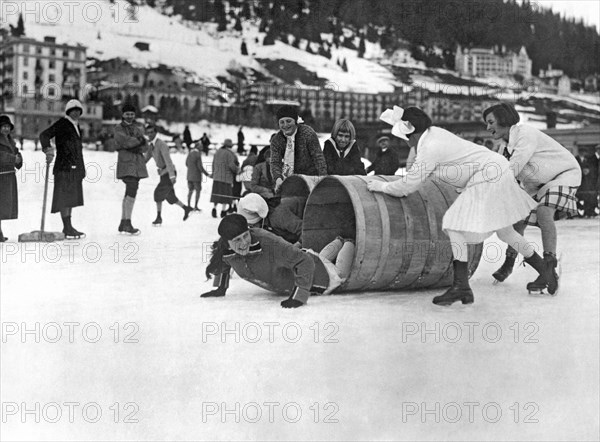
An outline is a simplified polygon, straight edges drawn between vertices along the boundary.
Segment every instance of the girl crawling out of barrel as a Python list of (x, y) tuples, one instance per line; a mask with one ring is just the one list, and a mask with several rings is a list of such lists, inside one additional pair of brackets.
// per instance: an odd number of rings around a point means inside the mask
[(443, 294), (434, 298), (432, 303), (446, 306), (460, 300), (464, 304), (474, 303), (474, 296), (468, 280), (468, 244), (481, 243), (494, 233), (504, 242), (511, 246), (525, 257), (524, 261), (530, 265), (552, 285), (557, 286), (555, 275), (526, 239), (512, 228), (514, 223), (527, 217), (537, 204), (517, 183), (506, 159), (499, 154), (461, 138), (441, 128), (432, 125), (432, 121), (428, 115), (417, 107), (402, 108), (395, 106), (383, 113), (380, 119), (393, 126), (392, 134), (405, 140), (416, 152), (415, 162), (402, 179), (392, 182), (372, 181), (368, 183), (368, 189), (373, 192), (382, 192), (397, 197), (404, 197), (417, 190), (431, 174), (433, 178), (456, 187), (460, 195), (446, 212), (443, 218), (442, 228), (448, 235), (452, 244), (454, 277), (452, 286)]
[(215, 284), (218, 288), (201, 295), (201, 297), (219, 297), (224, 296), (229, 285), (230, 272), (232, 268), (242, 278), (271, 291), (289, 294), (289, 298), (281, 302), (282, 308), (296, 308), (306, 304), (311, 293), (329, 294), (344, 282), (350, 273), (354, 252), (354, 242), (338, 237), (326, 246), (318, 254), (311, 250), (300, 249), (269, 231), (256, 227), (249, 228), (247, 219), (239, 214), (231, 214), (224, 217), (219, 224), (218, 231), (220, 238), (213, 244), (213, 253), (206, 269), (206, 276), (210, 279), (211, 275), (216, 275)]

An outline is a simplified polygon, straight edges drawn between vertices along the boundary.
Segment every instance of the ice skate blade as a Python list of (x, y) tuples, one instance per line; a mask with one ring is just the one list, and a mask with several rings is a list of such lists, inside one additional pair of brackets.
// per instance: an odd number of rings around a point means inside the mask
[(544, 289), (542, 290), (529, 290), (528, 292), (529, 296), (536, 297), (554, 297), (558, 294), (558, 289), (554, 294), (550, 294), (547, 290), (548, 289)]
[(160, 227), (163, 225), (161, 224), (154, 224), (153, 222), (152, 226), (155, 227)]
[(494, 279), (492, 283), (493, 285), (497, 285), (502, 282), (502, 281), (495, 279)]
[(137, 236), (141, 234), (141, 230), (139, 231), (134, 233), (126, 232), (125, 231), (119, 232), (119, 234), (129, 236)]
[(65, 240), (69, 240), (82, 239), (86, 238), (86, 235), (84, 234), (82, 235), (65, 235)]

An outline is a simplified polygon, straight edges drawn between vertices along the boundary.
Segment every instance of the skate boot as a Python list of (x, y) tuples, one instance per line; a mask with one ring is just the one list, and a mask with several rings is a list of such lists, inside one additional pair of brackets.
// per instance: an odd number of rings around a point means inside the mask
[(506, 257), (504, 262), (500, 268), (494, 272), (492, 276), (495, 279), (494, 284), (502, 282), (512, 273), (517, 256), (517, 252), (509, 248), (506, 252)]
[(119, 233), (120, 233), (124, 232), (125, 228), (124, 225), (125, 227), (125, 221), (123, 218), (120, 222), (118, 229)]
[(470, 304), (474, 302), (474, 296), (468, 282), (468, 263), (455, 260), (453, 261), (454, 273), (454, 281), (452, 286), (442, 295), (438, 296), (433, 299), (433, 303), (437, 305), (446, 306), (450, 305), (457, 301), (461, 301), (464, 304)]
[(162, 224), (162, 219), (160, 213), (159, 215), (158, 213), (156, 218), (152, 223), (152, 225), (156, 227), (160, 227)]
[(2, 232), (0, 229), (0, 242), (5, 242), (9, 239), (6, 237), (4, 237)]
[(184, 212), (183, 221), (186, 221), (189, 217), (190, 214), (193, 210), (193, 208), (189, 206), (184, 206), (183, 208)]
[(71, 223), (71, 216), (67, 216), (62, 218), (64, 226), (63, 230), (63, 234), (64, 234), (66, 239), (79, 239), (86, 236), (85, 235), (85, 234), (74, 229)]
[(558, 290), (558, 282), (559, 278), (555, 269), (557, 266), (557, 258), (552, 254), (545, 252), (543, 260), (536, 252), (530, 258), (526, 258), (525, 262), (532, 266), (539, 273), (539, 277), (534, 281), (527, 284), (527, 289), (530, 294), (547, 294), (543, 291), (547, 289), (547, 293), (554, 296)]
[(221, 211), (220, 216), (222, 218), (224, 218), (228, 213), (228, 211), (224, 210), (225, 211)]
[(211, 213), (213, 218), (217, 218), (217, 212), (216, 208), (213, 208)]
[(123, 232), (132, 235), (138, 235), (142, 232), (138, 229), (133, 227), (131, 223), (131, 220), (124, 220), (125, 222), (123, 228)]

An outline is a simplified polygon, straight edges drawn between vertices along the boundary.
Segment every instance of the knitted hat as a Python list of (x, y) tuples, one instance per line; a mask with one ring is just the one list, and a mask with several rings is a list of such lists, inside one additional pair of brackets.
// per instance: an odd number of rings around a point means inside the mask
[(125, 104), (122, 108), (122, 113), (131, 112), (132, 112), (136, 113), (136, 109), (133, 105), (129, 104)]
[(7, 115), (1, 115), (0, 118), (0, 126), (5, 125), (9, 125), (11, 131), (14, 130), (14, 126), (10, 119), (11, 118)]
[(228, 138), (224, 140), (223, 146), (228, 147), (233, 147), (233, 143), (231, 139)]
[(298, 119), (298, 112), (296, 107), (288, 105), (284, 105), (277, 109), (276, 114), (277, 120), (280, 120), (282, 118), (291, 118), (295, 121), (299, 120)]
[(248, 230), (247, 220), (244, 216), (237, 214), (231, 214), (224, 217), (221, 221), (218, 228), (218, 232), (221, 237), (227, 240), (231, 240), (236, 237), (240, 235)]
[(268, 216), (268, 206), (264, 199), (258, 193), (250, 193), (239, 200), (238, 207), (238, 213), (242, 215), (246, 219), (248, 224), (256, 224)]
[(65, 109), (65, 114), (69, 115), (68, 114), (69, 112), (74, 109), (79, 109), (83, 114), (83, 107), (80, 101), (76, 100), (77, 99), (72, 99), (67, 102)]

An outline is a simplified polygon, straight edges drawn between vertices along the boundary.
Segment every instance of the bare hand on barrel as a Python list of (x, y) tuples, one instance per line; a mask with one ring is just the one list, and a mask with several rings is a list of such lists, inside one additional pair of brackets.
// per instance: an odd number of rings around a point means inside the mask
[(376, 180), (368, 182), (367, 185), (367, 189), (372, 192), (382, 192), (385, 183), (381, 181), (374, 181)]

